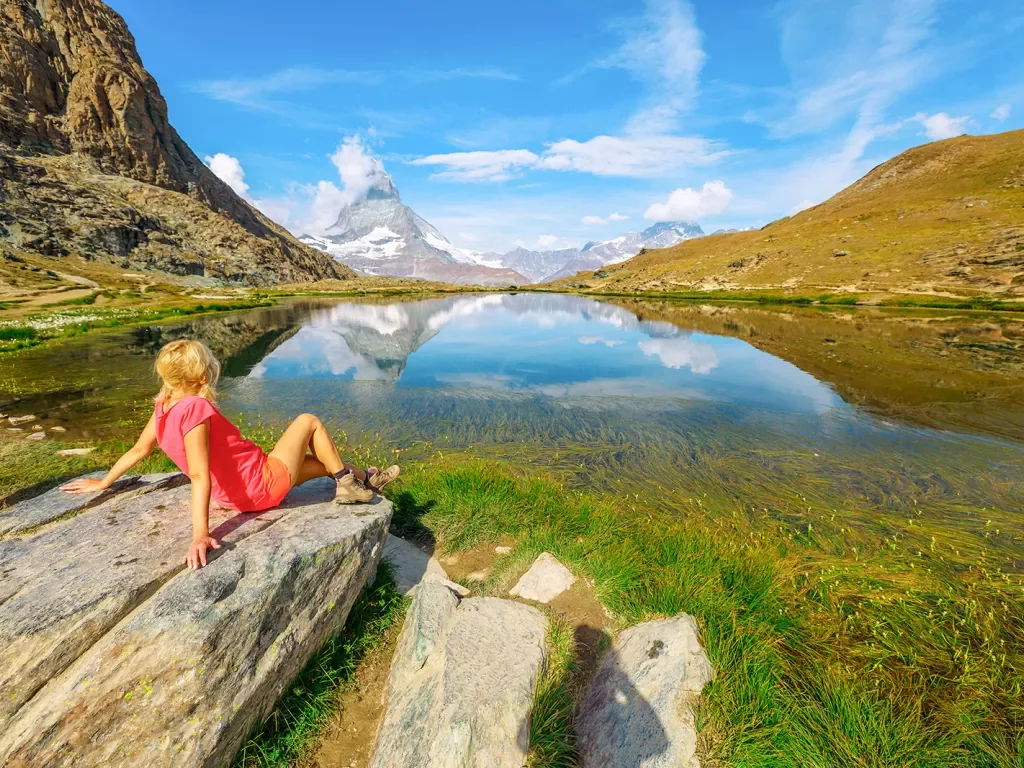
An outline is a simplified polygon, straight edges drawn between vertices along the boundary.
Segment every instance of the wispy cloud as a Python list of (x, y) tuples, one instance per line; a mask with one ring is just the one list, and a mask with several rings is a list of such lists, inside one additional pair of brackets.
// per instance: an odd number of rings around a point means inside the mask
[(598, 136), (583, 142), (567, 139), (550, 144), (540, 155), (525, 149), (437, 154), (411, 160), (412, 165), (443, 166), (444, 170), (434, 174), (433, 178), (452, 181), (501, 181), (517, 176), (527, 169), (571, 171), (601, 176), (647, 178), (670, 175), (682, 168), (714, 164), (727, 156), (728, 150), (717, 143), (704, 138), (664, 135), (648, 136)]
[(605, 69), (620, 69), (628, 72), (648, 89), (642, 105), (626, 125), (626, 133), (653, 134), (671, 133), (677, 130), (679, 114), (693, 106), (699, 90), (699, 78), (707, 57), (703, 49), (703, 36), (698, 26), (693, 6), (686, 0), (647, 0), (644, 14), (638, 17), (619, 20), (613, 27), (624, 37), (621, 45), (611, 53), (599, 57), (557, 81), (556, 85), (567, 85), (590, 71)]
[(461, 79), (480, 79), (504, 81), (516, 81), (520, 79), (517, 74), (493, 67), (463, 67), (448, 69), (403, 69), (390, 72), (298, 67), (292, 67), (255, 78), (220, 79), (201, 81), (194, 86), (195, 90), (214, 99), (253, 109), (276, 112), (283, 106), (275, 98), (335, 85), (375, 86), (390, 81), (402, 81), (414, 83), (440, 82)]
[(1000, 121), (1005, 121), (1010, 116), (1011, 110), (1011, 105), (1008, 103), (1003, 103), (992, 112), (990, 116), (993, 119)]

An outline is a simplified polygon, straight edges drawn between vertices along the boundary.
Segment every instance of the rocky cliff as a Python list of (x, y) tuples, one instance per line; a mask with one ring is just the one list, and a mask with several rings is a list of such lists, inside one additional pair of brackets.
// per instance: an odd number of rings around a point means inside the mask
[(100, 260), (125, 268), (154, 269), (180, 275), (199, 275), (236, 283), (257, 284), (352, 276), (350, 270), (297, 240), (246, 203), (204, 165), (170, 125), (165, 102), (156, 83), (142, 65), (133, 38), (122, 18), (99, 0), (5, 0), (0, 6), (0, 249), (6, 253), (21, 251), (53, 258)]

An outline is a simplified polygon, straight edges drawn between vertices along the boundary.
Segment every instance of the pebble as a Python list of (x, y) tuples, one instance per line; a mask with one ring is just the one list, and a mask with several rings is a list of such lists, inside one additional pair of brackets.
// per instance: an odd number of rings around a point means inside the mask
[(66, 432), (66, 428), (61, 426), (54, 426), (49, 428), (51, 432), (56, 432), (61, 433)]
[(57, 455), (62, 456), (86, 456), (95, 450), (95, 448), (90, 447), (88, 448), (79, 448), (65, 449), (57, 451)]
[(497, 546), (495, 549), (495, 553), (501, 555), (505, 555), (511, 553), (513, 547), (507, 546)]
[(46, 435), (45, 432), (32, 432), (26, 436), (26, 439), (38, 441), (39, 440), (45, 439)]
[(33, 421), (37, 418), (35, 415), (25, 415), (16, 417), (12, 416), (9, 420), (12, 425), (16, 425)]
[(6, 431), (11, 432), (17, 433), (22, 432), (25, 430), (23, 428), (15, 427), (8, 427)]
[(44, 428), (40, 425), (37, 424), (32, 426), (32, 430), (35, 431), (43, 431)]
[(488, 576), (488, 569), (485, 569), (477, 571), (471, 573), (466, 577), (468, 581), (485, 581)]

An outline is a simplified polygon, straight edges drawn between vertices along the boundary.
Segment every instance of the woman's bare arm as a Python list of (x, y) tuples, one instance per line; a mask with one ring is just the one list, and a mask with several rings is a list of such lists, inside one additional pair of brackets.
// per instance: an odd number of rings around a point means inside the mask
[(113, 483), (152, 452), (157, 445), (155, 421), (155, 415), (151, 417), (134, 446), (121, 457), (110, 470), (104, 478), (83, 478), (72, 481), (62, 487), (64, 491), (72, 493), (87, 493), (100, 491), (110, 487)]
[(193, 541), (182, 562), (192, 569), (201, 568), (207, 564), (207, 550), (220, 548), (220, 543), (209, 535), (209, 509), (211, 490), (211, 482), (209, 460), (209, 435), (210, 427), (208, 419), (184, 435), (184, 444), (192, 490), (191, 505), (192, 509)]

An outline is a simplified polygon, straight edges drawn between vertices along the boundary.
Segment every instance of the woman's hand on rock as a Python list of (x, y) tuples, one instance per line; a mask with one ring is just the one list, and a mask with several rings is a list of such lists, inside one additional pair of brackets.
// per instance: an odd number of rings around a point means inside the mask
[(62, 490), (69, 493), (80, 494), (98, 492), (104, 490), (109, 487), (102, 478), (78, 478), (62, 486)]
[(188, 566), (188, 568), (193, 570), (206, 566), (207, 562), (207, 552), (211, 549), (220, 549), (221, 545), (217, 540), (207, 535), (205, 536), (194, 538), (188, 552), (183, 559), (182, 563)]

